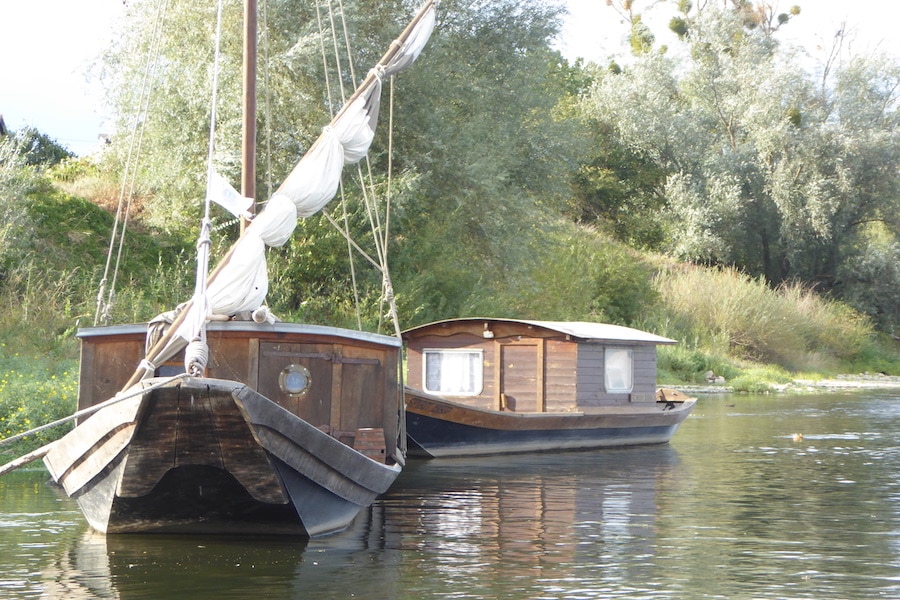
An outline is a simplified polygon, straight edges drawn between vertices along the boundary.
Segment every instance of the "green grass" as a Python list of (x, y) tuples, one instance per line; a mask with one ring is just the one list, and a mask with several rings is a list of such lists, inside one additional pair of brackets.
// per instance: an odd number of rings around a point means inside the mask
[[(0, 438), (5, 439), (66, 417), (75, 412), (77, 404), (77, 383), (78, 365), (75, 359), (52, 360), (45, 355), (29, 355), (16, 352), (5, 342), (0, 345)], [(69, 422), (24, 438), (11, 444), (0, 446), (0, 461), (5, 462), (48, 443), (56, 439), (72, 428), (73, 424)]]
[(900, 373), (900, 355), (895, 341), (876, 332), (867, 318), (843, 304), (821, 297), (808, 287), (800, 285), (784, 285), (774, 289), (761, 280), (748, 277), (732, 269), (683, 267), (663, 269), (655, 280), (661, 301), (643, 327), (680, 341), (678, 346), (660, 348), (658, 364), (660, 381), (690, 384), (705, 384), (708, 371), (725, 378), (729, 386), (738, 391), (760, 392), (799, 377), (798, 373), (816, 374), (819, 378), (840, 373), (875, 372), (895, 375)]

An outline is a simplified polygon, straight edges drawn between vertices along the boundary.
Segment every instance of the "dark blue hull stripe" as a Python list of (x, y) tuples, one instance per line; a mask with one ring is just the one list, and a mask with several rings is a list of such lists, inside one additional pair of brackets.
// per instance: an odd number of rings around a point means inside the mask
[(435, 457), (582, 449), (643, 444), (662, 443), (669, 441), (677, 428), (677, 424), (663, 426), (581, 429), (498, 430), (456, 423), (407, 412), (407, 432), (410, 439), (410, 455)]

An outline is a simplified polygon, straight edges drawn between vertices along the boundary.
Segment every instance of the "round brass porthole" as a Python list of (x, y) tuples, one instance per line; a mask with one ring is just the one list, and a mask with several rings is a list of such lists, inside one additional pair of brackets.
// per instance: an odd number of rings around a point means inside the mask
[(300, 365), (292, 364), (283, 369), (279, 375), (279, 386), (282, 391), (287, 394), (294, 397), (302, 397), (307, 394), (311, 385), (311, 376), (309, 370), (305, 367)]

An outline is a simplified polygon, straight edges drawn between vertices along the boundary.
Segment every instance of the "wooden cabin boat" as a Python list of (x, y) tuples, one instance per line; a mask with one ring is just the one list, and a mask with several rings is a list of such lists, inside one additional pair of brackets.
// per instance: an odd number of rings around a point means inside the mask
[(409, 456), (438, 457), (571, 450), (668, 442), (678, 427), (692, 410), (696, 401), (676, 391), (656, 388), (656, 347), (676, 341), (626, 327), (594, 323), (465, 318), (437, 322), (406, 330), (403, 335), (407, 348), (408, 386), (405, 391)]
[[(55, 444), (44, 459), (52, 475), (78, 503), (90, 525), (100, 532), (234, 533), (318, 535), (346, 528), (360, 510), (389, 488), (399, 474), (403, 460), (402, 400), (398, 380), (401, 343), (398, 338), (321, 326), (233, 321), (208, 325), (209, 361), (206, 377), (170, 377), (184, 370), (177, 357), (135, 386), (136, 394), (100, 410)], [(83, 343), (78, 408), (84, 410), (114, 396), (144, 354), (146, 327), (138, 325), (89, 328), (78, 333)]]
[[(264, 304), (269, 285), (265, 249), (286, 244), (299, 219), (318, 213), (337, 194), (344, 165), (357, 164), (367, 153), (377, 125), (382, 82), (411, 65), (427, 43), (436, 21), (436, 1), (428, 0), (379, 61), (216, 266), (209, 272), (211, 241), (210, 202), (215, 201), (239, 217), (253, 206), (255, 114), (245, 102), (242, 193), (238, 193), (215, 171), (214, 132), (210, 135), (205, 203), (198, 244), (195, 292), (192, 299), (145, 325), (92, 328), (81, 332), (80, 421), (65, 437), (3, 468), (14, 468), (41, 455), (53, 478), (77, 501), (92, 528), (105, 533), (142, 532), (288, 534), (315, 536), (342, 530), (395, 481), (404, 462), (406, 438), (400, 370), (401, 337), (392, 292), (384, 300), (396, 331), (393, 337), (336, 328), (278, 322)], [(252, 0), (245, 3), (246, 50), (256, 45), (256, 6)], [(245, 100), (255, 96), (255, 52), (245, 52)], [(389, 290), (386, 256), (380, 251), (377, 266)]]

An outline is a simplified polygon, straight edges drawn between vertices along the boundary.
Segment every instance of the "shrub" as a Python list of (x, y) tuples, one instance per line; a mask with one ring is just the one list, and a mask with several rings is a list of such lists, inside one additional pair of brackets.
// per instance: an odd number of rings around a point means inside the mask
[[(44, 356), (25, 356), (17, 352), (12, 352), (4, 342), (0, 347), (0, 438), (5, 439), (69, 416), (75, 411), (77, 403), (77, 363), (73, 360), (51, 362)], [(26, 437), (12, 444), (0, 447), (0, 460), (5, 462), (57, 439), (73, 427), (71, 422)]]

